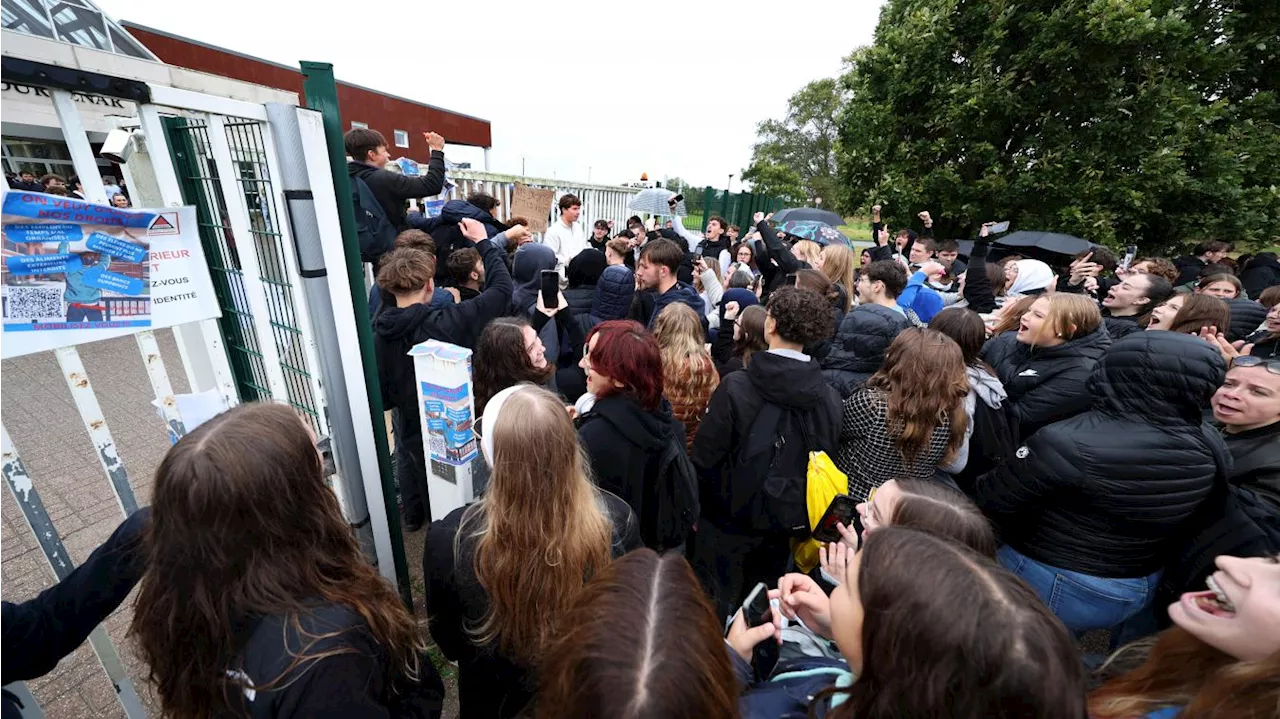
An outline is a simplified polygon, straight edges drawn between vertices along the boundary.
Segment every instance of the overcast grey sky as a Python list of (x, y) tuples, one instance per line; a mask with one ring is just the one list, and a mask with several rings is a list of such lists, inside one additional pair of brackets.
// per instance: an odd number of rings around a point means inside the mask
[[(625, 4), (611, 0), (548, 3), (499, 1), (428, 3), (403, 0), (351, 0), (327, 6), (296, 0), (223, 0), (194, 12), (192, 3), (169, 0), (95, 0), (109, 16), (295, 67), (300, 59), (331, 62), (339, 79), (489, 120), (492, 124), (491, 170), (518, 174), (524, 157), (527, 175), (609, 183), (631, 181), (646, 171), (653, 180), (676, 175), (693, 184), (723, 187), (731, 172), (737, 178), (749, 160), (756, 122), (783, 114), (788, 96), (812, 79), (837, 75), (843, 57), (856, 47), (871, 42), (881, 0), (790, 0), (753, 9), (754, 3), (702, 0), (650, 0)], [(481, 167), (481, 151), (458, 147), (450, 152), (451, 158)]]

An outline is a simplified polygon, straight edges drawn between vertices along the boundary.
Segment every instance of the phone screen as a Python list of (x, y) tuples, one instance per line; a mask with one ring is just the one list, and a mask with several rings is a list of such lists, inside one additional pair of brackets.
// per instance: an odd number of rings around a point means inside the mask
[(756, 627), (771, 621), (771, 613), (767, 586), (763, 583), (758, 583), (749, 595), (742, 605), (744, 617), (749, 627)]
[(1126, 245), (1126, 253), (1119, 267), (1120, 270), (1128, 270), (1136, 256), (1138, 247), (1135, 245)]
[(1010, 221), (1002, 221), (997, 223), (990, 228), (990, 233), (1000, 233), (1008, 231), (1010, 225)]
[(544, 306), (549, 309), (553, 309), (557, 307), (558, 303), (559, 285), (559, 273), (554, 270), (543, 270), (541, 273), (541, 294)]
[(794, 273), (790, 273), (785, 276), (785, 285), (792, 286), (798, 286), (798, 275)]
[(850, 495), (836, 495), (829, 505), (819, 523), (812, 533), (814, 539), (821, 542), (836, 542), (843, 539), (836, 526), (837, 523), (843, 524), (847, 527), (852, 527), (852, 521), (856, 513), (857, 502)]

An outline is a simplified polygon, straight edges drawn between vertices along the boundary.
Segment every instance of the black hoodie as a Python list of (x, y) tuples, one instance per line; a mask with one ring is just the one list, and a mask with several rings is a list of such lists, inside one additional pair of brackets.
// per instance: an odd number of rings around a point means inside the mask
[(513, 289), (512, 281), (504, 260), (504, 252), (488, 240), (476, 244), (485, 264), (486, 286), (479, 296), (461, 303), (444, 306), (417, 304), (402, 308), (394, 305), (394, 298), (388, 298), (374, 320), (375, 346), (384, 406), (388, 408), (397, 407), (417, 426), (416, 393), (414, 389), (414, 363), (407, 354), (414, 345), (433, 339), (473, 349), (481, 331), (490, 320), (506, 315)]
[(633, 400), (622, 396), (612, 396), (598, 399), (593, 407), (578, 420), (579, 435), (590, 459), (594, 478), (599, 487), (620, 497), (630, 506), (639, 520), (641, 538), (646, 546), (659, 551), (671, 548), (662, 546), (655, 540), (658, 503), (657, 492), (661, 490), (658, 481), (659, 461), (662, 450), (668, 442), (675, 441), (683, 444), (685, 433), (684, 424), (673, 418), (670, 406), (664, 399), (656, 410), (646, 411)]
[[(722, 483), (730, 480), (745, 441), (757, 416), (765, 404), (776, 405), (797, 415), (807, 429), (809, 442), (833, 455), (838, 445), (841, 414), (840, 395), (826, 383), (819, 363), (812, 358), (806, 362), (770, 351), (755, 353), (744, 371), (727, 374), (712, 396), (705, 416), (699, 426), (692, 445), (691, 457), (702, 479), (702, 508), (704, 516), (716, 518), (724, 514)], [(805, 443), (793, 421), (790, 426), (797, 436), (785, 438), (787, 442)]]

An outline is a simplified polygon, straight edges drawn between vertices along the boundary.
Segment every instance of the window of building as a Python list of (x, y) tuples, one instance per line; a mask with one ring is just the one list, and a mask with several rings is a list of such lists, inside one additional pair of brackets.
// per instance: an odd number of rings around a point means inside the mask
[(405, 148), (409, 148), (409, 136), (407, 131), (396, 129), (394, 132), (394, 142), (397, 147)]
[(351, 124), (351, 129), (360, 128), (365, 129), (369, 128), (368, 127), (367, 123), (352, 121)]

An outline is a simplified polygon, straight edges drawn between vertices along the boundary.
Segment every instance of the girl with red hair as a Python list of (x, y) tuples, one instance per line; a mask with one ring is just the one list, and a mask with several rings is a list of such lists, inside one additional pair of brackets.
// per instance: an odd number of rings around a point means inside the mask
[(663, 367), (659, 346), (653, 335), (636, 321), (614, 320), (599, 324), (589, 332), (580, 366), (586, 372), (588, 393), (594, 397), (594, 403), (578, 419), (579, 438), (589, 457), (593, 475), (598, 486), (619, 496), (627, 502), (640, 520), (640, 533), (645, 545), (659, 551), (679, 546), (684, 540), (659, 537), (656, 529), (660, 470), (659, 463), (663, 449), (674, 440), (683, 448), (685, 440), (685, 426), (673, 417), (671, 406), (663, 397)]

